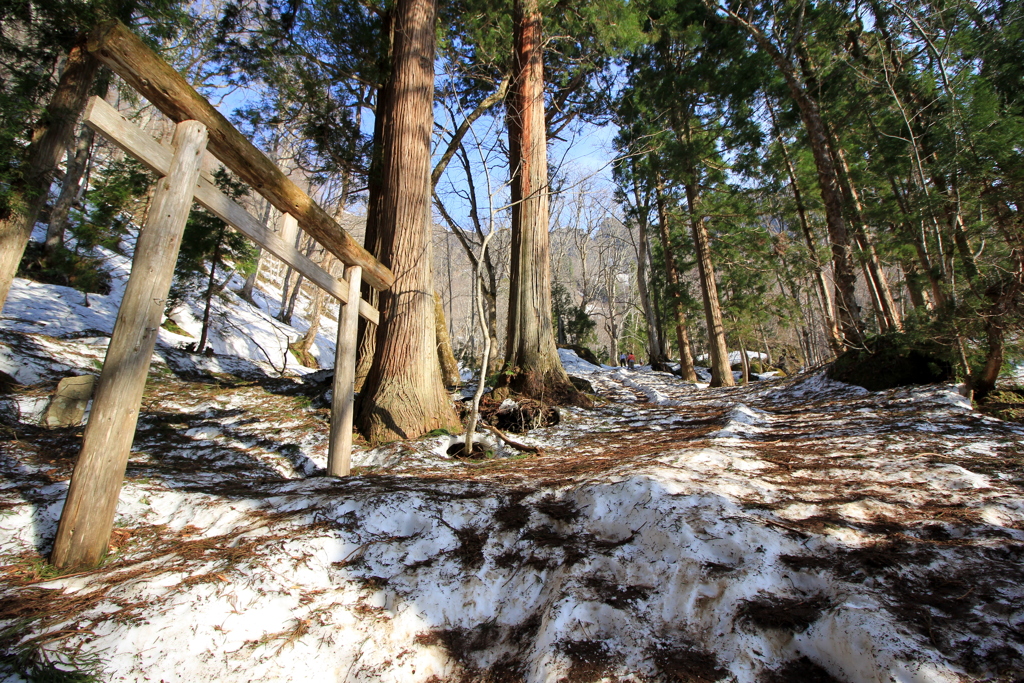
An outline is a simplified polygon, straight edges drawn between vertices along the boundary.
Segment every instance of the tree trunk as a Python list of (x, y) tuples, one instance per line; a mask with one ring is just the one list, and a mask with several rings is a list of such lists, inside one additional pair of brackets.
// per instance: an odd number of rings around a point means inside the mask
[(381, 243), (380, 261), (394, 272), (395, 284), (381, 295), (381, 323), (377, 331), (376, 352), (364, 385), (359, 414), (360, 428), (371, 444), (416, 437), (438, 428), (455, 428), (459, 422), (442, 382), (436, 353), (432, 271), (432, 244), (430, 224), (430, 167), (434, 73), (436, 6), (434, 0), (400, 0), (395, 7), (392, 69), (386, 85), (386, 107), (376, 113), (382, 117), (381, 193), (376, 227)]
[(668, 282), (674, 293), (673, 301), (677, 342), (680, 356), (680, 374), (683, 380), (693, 382), (697, 381), (687, 328), (687, 319), (679, 298), (679, 293), (681, 285), (673, 251), (671, 247), (663, 187), (663, 182), (659, 179), (656, 198), (659, 220), (659, 230), (666, 266)]
[(656, 316), (647, 276), (648, 264), (648, 250), (649, 246), (646, 215), (640, 215), (637, 220), (638, 230), (638, 257), (637, 280), (640, 300), (645, 319), (648, 342), (648, 351), (652, 367), (663, 364), (665, 357), (661, 347)]
[(69, 212), (80, 193), (82, 179), (88, 166), (89, 157), (94, 138), (94, 132), (90, 128), (83, 126), (77, 139), (73, 154), (69, 154), (67, 169), (59, 196), (51, 212), (44, 247), (47, 255), (53, 254), (58, 248), (64, 245), (65, 233)]
[(906, 258), (901, 260), (901, 267), (903, 271), (904, 279), (912, 306), (915, 308), (930, 308), (930, 303), (926, 298), (924, 290), (921, 284), (921, 273), (917, 263), (912, 259)]
[(807, 90), (790, 58), (768, 39), (762, 31), (731, 11), (727, 11), (731, 20), (748, 31), (755, 41), (771, 58), (781, 73), (798, 108), (807, 133), (816, 167), (821, 195), (824, 205), (833, 261), (837, 309), (844, 345), (860, 342), (862, 338), (860, 310), (855, 297), (856, 275), (853, 268), (849, 241), (836, 170), (829, 153), (827, 134), (818, 104)]
[(196, 354), (203, 354), (209, 335), (210, 323), (212, 307), (212, 299), (215, 293), (216, 277), (216, 270), (219, 263), (221, 246), (225, 227), (222, 226), (219, 231), (216, 246), (211, 261), (211, 270), (205, 295), (205, 302), (203, 319), (202, 324), (201, 335), (196, 347)]
[[(648, 290), (654, 319), (655, 343), (650, 354), (649, 363), (652, 370), (670, 372), (668, 364), (669, 348), (670, 344), (666, 336), (663, 318), (661, 314), (662, 308), (660, 297), (661, 293), (659, 288), (654, 285), (653, 277), (649, 283)], [(648, 238), (646, 244), (647, 267), (652, 275), (655, 271), (653, 259), (653, 251), (650, 246), (649, 235), (644, 234)], [(653, 352), (657, 349), (657, 355)], [(646, 227), (650, 224), (645, 222)]]
[(510, 166), (512, 177), (512, 242), (506, 361), (512, 372), (503, 381), (509, 388), (531, 398), (547, 402), (589, 405), (590, 401), (572, 385), (560, 361), (555, 343), (551, 318), (552, 309), (549, 234), (549, 207), (544, 106), (543, 53), (541, 18), (537, 0), (516, 0), (514, 7), (514, 52), (513, 83), (507, 108)]
[(750, 381), (750, 365), (746, 347), (741, 336), (738, 336), (738, 344), (741, 358), (742, 378), (742, 384), (748, 384)]
[(997, 379), (1002, 368), (1004, 347), (1004, 329), (1000, 320), (995, 319), (987, 321), (985, 327), (987, 346), (985, 362), (981, 370), (971, 378), (970, 386), (973, 390), (975, 399), (980, 401), (995, 389)]
[[(728, 359), (728, 354), (714, 270), (710, 250), (709, 237), (704, 222), (698, 212), (699, 189), (692, 182), (684, 184), (692, 234), (694, 242), (700, 283), (708, 333), (709, 352), (712, 377), (710, 387), (735, 386)], [(697, 173), (691, 170), (690, 177), (695, 178)]]
[(23, 166), (24, 170), (10, 188), (11, 204), (9, 215), (0, 216), (0, 311), (2, 309), (37, 218), (46, 201), (54, 172), (71, 141), (77, 119), (84, 108), (99, 65), (96, 59), (86, 51), (82, 41), (70, 50), (65, 68), (46, 110), (35, 126)]
[(457, 362), (454, 355), (446, 322), (443, 305), (439, 295), (435, 290), (434, 295), (435, 317), (435, 335), (437, 354), (441, 370), (442, 381), (446, 387), (457, 387), (462, 383)]
[(843, 351), (843, 345), (832, 302), (828, 293), (828, 287), (823, 267), (818, 257), (816, 240), (806, 214), (806, 208), (798, 181), (795, 167), (789, 155), (788, 150), (782, 138), (771, 102), (766, 98), (771, 119), (776, 133), (794, 197), (798, 218), (814, 269), (816, 291), (831, 350), (836, 356)]
[(844, 151), (836, 138), (832, 135), (833, 148), (842, 173), (838, 177), (842, 185), (843, 192), (847, 195), (851, 208), (855, 239), (861, 251), (865, 266), (865, 277), (873, 292), (880, 318), (883, 322), (882, 328), (902, 331), (902, 323), (886, 276), (873, 241), (863, 220), (863, 208)]
[(932, 307), (941, 308), (945, 305), (946, 297), (941, 281), (931, 263), (931, 259), (927, 249), (922, 227), (915, 228), (911, 223), (912, 218), (910, 209), (895, 177), (890, 173), (888, 179), (896, 201), (904, 218), (900, 224), (904, 238), (912, 243), (918, 258), (920, 269), (928, 280), (933, 301)]
[[(384, 114), (389, 108), (388, 99), (390, 91), (387, 87), (376, 90), (376, 102), (371, 156), (368, 177), (368, 194), (363, 247), (379, 260), (382, 248), (378, 224), (381, 213), (380, 208), (383, 195), (384, 123)], [(377, 327), (360, 317), (358, 323), (358, 347), (354, 386), (356, 392), (361, 392), (369, 374), (376, 351)], [(395, 11), (393, 6), (385, 12), (382, 21), (384, 25), (382, 34), (388, 36), (388, 49), (378, 65), (384, 71), (390, 68), (395, 39)], [(378, 291), (364, 283), (362, 287), (362, 298), (379, 310), (381, 299)]]
[(300, 272), (296, 278), (292, 291), (288, 299), (288, 303), (282, 314), (282, 321), (286, 324), (291, 325), (297, 300), (301, 292), (301, 288), (305, 278)]
[[(306, 315), (309, 325), (308, 329), (302, 337), (290, 346), (301, 364), (307, 367), (315, 367), (319, 365), (310, 353), (313, 346), (321, 324), (321, 319), (327, 294), (321, 287), (316, 287), (310, 308)], [(333, 275), (332, 271), (335, 261), (334, 255), (325, 250), (323, 258), (320, 265), (324, 270)], [(339, 319), (338, 324), (343, 322)]]

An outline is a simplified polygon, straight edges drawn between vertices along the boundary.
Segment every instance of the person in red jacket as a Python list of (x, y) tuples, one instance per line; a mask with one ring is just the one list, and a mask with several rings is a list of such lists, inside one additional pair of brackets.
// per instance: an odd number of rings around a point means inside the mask
[(627, 364), (629, 369), (635, 369), (635, 361), (636, 359), (634, 353), (630, 352), (627, 357)]

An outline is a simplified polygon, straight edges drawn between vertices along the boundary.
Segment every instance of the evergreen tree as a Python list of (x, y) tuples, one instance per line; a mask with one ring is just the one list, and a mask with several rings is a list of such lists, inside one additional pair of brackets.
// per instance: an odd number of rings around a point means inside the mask
[[(203, 209), (192, 209), (186, 225), (178, 255), (168, 306), (169, 311), (186, 300), (199, 294), (204, 308), (201, 335), (194, 348), (195, 354), (205, 352), (210, 330), (213, 298), (223, 290), (236, 272), (245, 275), (255, 266), (256, 248), (244, 235), (232, 229), (222, 220)], [(215, 182), (222, 192), (236, 200), (248, 194), (248, 189), (221, 168), (214, 175)]]

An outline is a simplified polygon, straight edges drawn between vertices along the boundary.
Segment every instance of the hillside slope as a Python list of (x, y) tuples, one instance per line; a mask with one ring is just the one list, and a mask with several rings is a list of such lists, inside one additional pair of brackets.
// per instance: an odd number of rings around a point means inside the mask
[(357, 444), (355, 477), (324, 478), (327, 426), (321, 377), (284, 373), (253, 356), (194, 357), (163, 344), (155, 357), (106, 565), (91, 572), (54, 578), (45, 564), (81, 436), (81, 428), (47, 429), (36, 424), (58, 377), (96, 370), (105, 345), (103, 314), (79, 329), (59, 318), (33, 319), (56, 291), (21, 281), (0, 328), (0, 369), (17, 380), (0, 399), (4, 424), (0, 445), (0, 631), (8, 682), (54, 675), (54, 668), (93, 674), (100, 681), (764, 681), (1018, 681), (1024, 674), (1024, 428), (974, 413), (952, 386), (927, 387), (872, 393), (810, 374), (727, 389), (701, 389), (663, 373), (596, 368), (562, 351), (568, 370), (591, 381), (602, 399), (595, 411), (563, 410), (561, 423), (520, 437), (544, 449), (529, 458), (497, 447), (495, 458), (467, 462), (447, 455), (448, 436), (396, 443), (371, 451)]

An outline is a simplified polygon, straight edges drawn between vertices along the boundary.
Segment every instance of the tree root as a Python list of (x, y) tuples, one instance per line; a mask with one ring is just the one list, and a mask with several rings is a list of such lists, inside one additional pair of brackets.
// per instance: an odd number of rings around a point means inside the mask
[(512, 439), (495, 427), (484, 424), (483, 426), (490, 431), (502, 441), (512, 447), (525, 452), (532, 452), (542, 456), (543, 452), (540, 447), (523, 444)]

